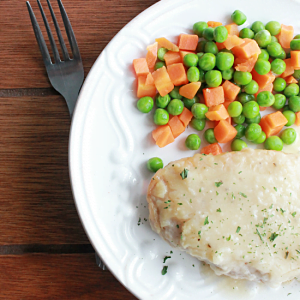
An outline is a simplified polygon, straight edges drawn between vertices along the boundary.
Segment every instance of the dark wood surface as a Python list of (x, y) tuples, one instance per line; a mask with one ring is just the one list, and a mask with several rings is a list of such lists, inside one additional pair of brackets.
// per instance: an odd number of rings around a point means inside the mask
[[(109, 271), (102, 271), (95, 264), (94, 251), (87, 238), (77, 215), (72, 196), (68, 172), (68, 140), (70, 120), (66, 104), (63, 99), (50, 85), (33, 32), (24, 0), (0, 0), (0, 190), (0, 299), (135, 299), (113, 276)], [(86, 75), (95, 60), (107, 44), (120, 29), (139, 13), (156, 2), (155, 0), (62, 0), (72, 24), (81, 51)], [(30, 1), (40, 23), (41, 19), (36, 1)], [(58, 14), (57, 1), (52, 0), (54, 10)], [(47, 15), (49, 15), (45, 0), (41, 0)]]

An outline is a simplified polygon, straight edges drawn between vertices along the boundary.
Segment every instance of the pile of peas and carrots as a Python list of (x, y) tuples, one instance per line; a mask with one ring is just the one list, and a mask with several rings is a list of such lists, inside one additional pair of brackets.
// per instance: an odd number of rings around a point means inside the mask
[[(138, 97), (137, 108), (144, 113), (149, 113), (156, 105), (153, 122), (159, 126), (153, 131), (152, 135), (158, 146), (163, 147), (173, 142), (189, 125), (197, 131), (201, 131), (208, 127), (204, 133), (204, 138), (210, 145), (201, 149), (201, 153), (217, 155), (223, 152), (219, 144), (230, 142), (232, 151), (239, 151), (247, 147), (246, 140), (256, 144), (264, 144), (265, 149), (281, 151), (284, 144), (291, 145), (296, 139), (296, 131), (292, 128), (281, 129), (295, 124), (300, 126), (300, 97), (299, 93), (300, 67), (300, 35), (294, 36), (294, 27), (281, 24), (275, 20), (264, 24), (259, 21), (254, 22), (251, 27), (239, 30), (238, 26), (243, 25), (246, 21), (246, 15), (237, 9), (231, 16), (232, 24), (223, 26), (220, 22), (196, 22), (193, 27), (194, 34), (181, 34), (177, 45), (164, 38), (157, 39), (155, 44), (148, 46), (146, 58), (136, 59), (133, 63), (138, 82), (137, 93)], [(197, 150), (201, 147), (201, 138), (194, 132), (186, 138), (185, 144), (188, 149)], [(164, 166), (160, 158), (153, 158), (148, 161), (148, 169), (155, 172)], [(262, 117), (260, 112), (270, 107), (274, 109)]]

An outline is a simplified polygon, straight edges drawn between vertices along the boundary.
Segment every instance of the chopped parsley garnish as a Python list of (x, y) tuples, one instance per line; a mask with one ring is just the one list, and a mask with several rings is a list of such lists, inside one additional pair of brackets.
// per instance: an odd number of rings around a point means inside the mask
[(176, 203), (179, 205), (183, 205), (183, 203)]
[(190, 203), (192, 203), (192, 199), (190, 199)]
[(163, 262), (164, 263), (165, 263), (167, 259), (171, 258), (171, 256), (165, 256)]
[(167, 273), (168, 267), (169, 266), (164, 266), (161, 272), (162, 275), (165, 275)]
[(201, 236), (201, 231), (198, 231), (198, 234), (200, 238)]
[(285, 209), (284, 211), (281, 207), (280, 209), (283, 214), (285, 211)]
[(241, 174), (243, 172), (241, 171), (237, 174)]
[(263, 223), (263, 224), (267, 224), (266, 223), (268, 219), (268, 218), (265, 217)]
[(221, 181), (217, 182), (215, 182), (215, 186), (218, 187), (219, 187), (224, 183)]
[(219, 194), (216, 190), (216, 194), (218, 197)]
[(274, 188), (274, 189), (277, 193), (277, 188), (275, 187)]
[(295, 217), (296, 213), (297, 212), (295, 212), (291, 213), (292, 216)]
[(265, 190), (267, 189), (263, 186), (261, 187)]
[(183, 173), (180, 173), (180, 175), (182, 178), (182, 180), (186, 179), (188, 175), (188, 171), (190, 170), (183, 168), (185, 169), (181, 172)]
[(176, 227), (179, 228), (179, 225), (177, 223)]
[(260, 233), (258, 229), (256, 227), (256, 231), (259, 236), (259, 237), (263, 243), (264, 243), (264, 242)]
[(199, 192), (201, 192), (201, 188), (200, 187)]
[(278, 234), (274, 232), (275, 233), (272, 233), (269, 239), (272, 243), (276, 238), (277, 238), (279, 234)]
[(239, 233), (241, 229), (241, 227), (239, 225), (236, 230), (236, 233)]
[(205, 219), (204, 224), (205, 225), (209, 224), (208, 217), (208, 215)]
[(273, 208), (273, 204), (268, 208), (271, 209)]
[(218, 163), (213, 163), (216, 165), (218, 165)]
[(225, 239), (228, 241), (230, 241), (231, 237), (231, 235), (227, 238)]
[(245, 198), (247, 198), (247, 195), (243, 194), (245, 193), (240, 192), (239, 194)]
[(300, 254), (300, 251), (296, 249), (297, 253)]
[(289, 255), (289, 252), (287, 250), (285, 257), (285, 259), (287, 259)]
[(221, 212), (221, 209), (219, 208), (215, 211), (220, 212)]

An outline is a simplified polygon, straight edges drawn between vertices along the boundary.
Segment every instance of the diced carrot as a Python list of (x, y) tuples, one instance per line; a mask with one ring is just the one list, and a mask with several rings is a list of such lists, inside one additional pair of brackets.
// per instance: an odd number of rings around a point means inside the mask
[(212, 144), (211, 144), (207, 146), (202, 148), (200, 153), (208, 155), (208, 154), (217, 155), (222, 153), (222, 149), (218, 143), (214, 143)]
[(224, 96), (226, 100), (231, 102), (235, 100), (237, 96), (241, 89), (240, 87), (227, 80), (222, 84), (222, 85), (224, 92)]
[(291, 65), (292, 65), (294, 69), (299, 69), (300, 67), (300, 51), (292, 51), (290, 52), (291, 58)]
[[(236, 46), (231, 49), (232, 52), (236, 57), (248, 59), (255, 55), (259, 55), (261, 52), (261, 50), (258, 45), (256, 41), (252, 39), (244, 38), (246, 39), (241, 39), (245, 42), (240, 45)], [(227, 41), (223, 42), (226, 43), (226, 42)]]
[(199, 38), (198, 35), (184, 34), (180, 34), (179, 39), (178, 46), (180, 50), (182, 50), (195, 51), (197, 47)]
[(216, 42), (217, 47), (219, 51), (223, 49), (225, 49), (225, 47), (224, 43), (220, 43)]
[(218, 105), (224, 103), (225, 100), (224, 95), (224, 90), (222, 86), (218, 86), (220, 87), (212, 88), (207, 88), (203, 89), (203, 92), (205, 103), (208, 107), (210, 107)]
[(230, 23), (232, 24), (225, 25), (225, 27), (227, 30), (229, 35), (234, 35), (239, 36), (239, 32), (238, 25), (234, 23)]
[(188, 126), (189, 123), (193, 117), (193, 115), (191, 111), (185, 107), (184, 106), (183, 112), (179, 115), (179, 119), (183, 124), (185, 127)]
[(258, 58), (258, 54), (255, 54), (255, 55), (249, 58), (250, 59), (246, 59), (236, 58), (235, 61), (235, 69), (238, 71), (248, 72), (252, 72), (253, 69)]
[(298, 82), (292, 75), (285, 78), (286, 83), (290, 84), (293, 83), (298, 83)]
[(178, 52), (179, 52), (179, 50), (178, 46), (177, 46), (165, 38), (163, 36), (162, 38), (158, 38), (155, 40), (160, 46), (165, 48), (171, 51)]
[(265, 75), (261, 75), (256, 72), (254, 68), (251, 73), (252, 75), (252, 79), (256, 81), (261, 89), (274, 82), (275, 78), (276, 78), (272, 72), (270, 72)]
[(284, 61), (286, 65), (286, 69), (285, 70), (280, 76), (282, 78), (289, 77), (287, 76), (293, 75), (294, 71), (294, 68), (292, 63), (292, 59), (290, 58), (282, 60)]
[(149, 72), (148, 64), (147, 63), (146, 58), (141, 58), (137, 59), (134, 59), (133, 61), (133, 65), (135, 72), (137, 76), (143, 75), (147, 75)]
[(272, 92), (273, 90), (273, 83), (271, 83), (269, 84), (263, 88), (259, 88), (258, 92), (255, 94), (255, 96), (256, 98), (258, 94), (263, 91), (268, 91)]
[(223, 24), (220, 22), (212, 21), (208, 21), (207, 23), (208, 27), (210, 27), (214, 28), (218, 26), (221, 26)]
[(175, 63), (177, 64), (168, 65), (167, 68), (168, 73), (172, 82), (175, 86), (179, 86), (181, 85), (188, 84), (189, 81), (188, 81), (185, 69), (182, 63)]
[(160, 148), (164, 147), (169, 144), (175, 141), (170, 127), (167, 125), (163, 125), (161, 126), (160, 126), (152, 132), (152, 135), (157, 144)]
[(282, 129), (283, 127), (288, 121), (282, 113), (283, 112), (278, 111), (277, 112), (269, 114), (263, 117), (260, 122), (260, 125), (262, 129), (265, 133), (267, 137), (278, 134)]
[(278, 36), (278, 40), (279, 42), (283, 48), (290, 48), (290, 43), (292, 40), (294, 36), (294, 30), (293, 26), (287, 26), (283, 24), (281, 26), (281, 30)]
[(182, 62), (185, 56), (186, 55), (192, 53), (196, 54), (194, 53), (196, 52), (188, 51), (182, 51), (178, 52), (180, 53), (182, 60)]
[(296, 116), (295, 125), (300, 126), (300, 112), (295, 113)]
[(220, 143), (226, 143), (232, 140), (236, 136), (237, 132), (237, 131), (234, 127), (224, 120), (221, 120), (218, 125), (214, 128), (214, 132), (216, 140)]
[(226, 109), (228, 109), (228, 107), (232, 101), (224, 101), (224, 103), (223, 104)]
[(156, 88), (154, 84), (150, 85), (151, 84), (146, 85), (146, 82), (147, 76), (139, 76), (137, 79), (137, 97), (139, 98), (147, 96), (152, 97), (154, 97), (156, 94)]
[(192, 82), (182, 86), (179, 90), (179, 94), (184, 97), (190, 99), (194, 98), (200, 88), (201, 84), (201, 82)]
[(245, 43), (244, 39), (242, 39), (238, 37), (235, 35), (228, 35), (228, 36), (225, 42), (223, 42), (224, 45), (226, 49), (230, 50), (235, 47), (239, 46)]
[(153, 77), (151, 73), (148, 73), (148, 74), (146, 78), (145, 85), (154, 85), (154, 81)]
[(180, 120), (178, 116), (174, 116), (172, 117), (171, 117), (168, 123), (169, 127), (170, 126), (172, 133), (174, 137), (175, 138), (179, 136), (180, 134), (184, 132), (186, 127), (183, 124)]
[[(224, 120), (230, 124), (232, 124), (232, 118), (230, 117), (229, 117)], [(214, 123), (214, 127), (216, 127), (219, 123), (221, 121), (215, 121)]]
[(267, 139), (270, 136), (275, 135), (279, 133), (281, 131), (282, 127), (274, 128), (271, 127), (268, 123), (266, 117), (268, 116), (264, 116), (261, 120), (259, 124), (266, 135)]
[(168, 51), (164, 56), (164, 59), (167, 66), (170, 65), (177, 63), (181, 63), (182, 61), (182, 60), (181, 56), (179, 52)]
[(174, 86), (166, 69), (165, 66), (163, 66), (152, 73), (152, 74), (156, 88), (162, 97), (166, 95), (174, 89)]
[(226, 109), (223, 104), (219, 104), (221, 105), (214, 106), (209, 108), (208, 112), (204, 115), (210, 120), (213, 121), (218, 121), (227, 119), (229, 116), (229, 115)]
[(148, 46), (147, 49), (146, 59), (149, 69), (153, 69), (155, 65), (157, 59), (158, 43), (156, 42), (153, 44)]

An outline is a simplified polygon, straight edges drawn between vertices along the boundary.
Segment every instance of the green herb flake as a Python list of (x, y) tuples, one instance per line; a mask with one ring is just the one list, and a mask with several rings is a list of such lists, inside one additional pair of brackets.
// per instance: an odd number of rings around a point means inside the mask
[(285, 259), (287, 259), (289, 255), (289, 254), (288, 250), (285, 254)]
[(209, 224), (208, 217), (208, 215), (205, 219), (204, 224), (205, 225)]
[(161, 272), (162, 276), (163, 275), (167, 274), (168, 266), (164, 266)]
[(299, 255), (300, 253), (300, 251), (296, 249), (296, 251)]
[(176, 227), (179, 228), (179, 225), (177, 223)]
[(179, 205), (183, 205), (183, 203), (176, 203)]
[(198, 234), (201, 239), (201, 231), (198, 231)]
[(217, 182), (215, 182), (215, 186), (218, 187), (219, 187), (224, 183), (221, 181)]
[(267, 189), (263, 186), (261, 187), (265, 190)]
[(284, 211), (281, 207), (280, 209), (283, 214), (285, 211), (285, 209)]
[(165, 263), (167, 259), (171, 258), (171, 256), (165, 256), (163, 262), (164, 263)]
[(225, 239), (228, 241), (232, 240), (231, 239), (231, 235), (227, 238)]
[(296, 213), (297, 212), (295, 212), (291, 213), (292, 216), (295, 217)]
[(277, 188), (275, 187), (274, 188), (274, 189), (277, 193)]
[(221, 209), (219, 208), (215, 211), (220, 212), (221, 212)]
[(241, 192), (239, 193), (242, 197), (247, 198), (247, 194), (246, 196), (245, 194)]
[(216, 165), (218, 165), (218, 163), (213, 163)]
[(258, 229), (256, 227), (256, 231), (261, 241), (264, 243), (264, 242), (260, 233)]
[(182, 178), (182, 180), (186, 179), (188, 176), (188, 174), (189, 170), (185, 168), (184, 169), (180, 174), (180, 175)]
[(241, 174), (243, 172), (241, 171), (237, 174)]
[(199, 192), (201, 192), (201, 188), (200, 187)]
[(272, 243), (276, 238), (277, 238), (279, 234), (278, 234), (274, 232), (275, 233), (272, 233), (269, 239)]
[(216, 190), (216, 194), (218, 197), (219, 194)]
[(236, 230), (236, 233), (239, 233), (241, 229), (241, 227), (239, 225)]
[(268, 208), (271, 209), (273, 208), (273, 204)]

